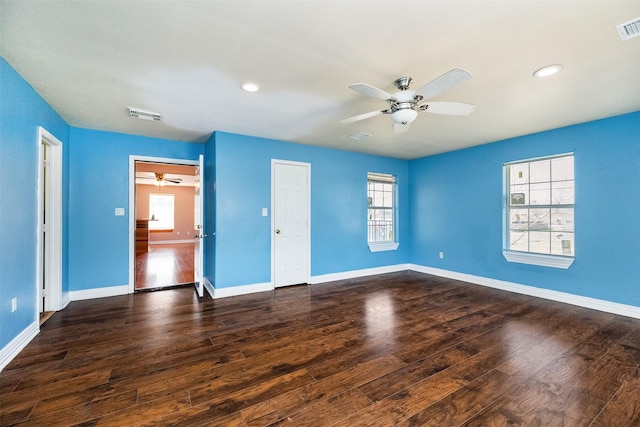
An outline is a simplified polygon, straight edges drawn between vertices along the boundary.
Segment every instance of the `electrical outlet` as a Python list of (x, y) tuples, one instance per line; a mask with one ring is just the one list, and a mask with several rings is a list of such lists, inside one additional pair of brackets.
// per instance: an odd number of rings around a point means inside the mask
[(444, 254), (443, 252), (439, 252), (439, 258), (442, 259), (444, 258)]
[(11, 301), (11, 310), (12, 312), (16, 312), (17, 310), (17, 299), (15, 296)]

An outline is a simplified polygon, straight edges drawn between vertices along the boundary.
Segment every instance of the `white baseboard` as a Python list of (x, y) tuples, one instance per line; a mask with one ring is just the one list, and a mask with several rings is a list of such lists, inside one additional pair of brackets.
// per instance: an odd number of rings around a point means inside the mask
[(462, 273), (455, 272), (436, 268), (410, 264), (409, 269), (415, 271), (453, 279), (507, 291), (565, 303), (582, 307), (640, 319), (640, 307), (628, 305), (572, 294), (525, 285), (494, 279)]
[(83, 290), (73, 291), (69, 291), (69, 297), (68, 297), (70, 301), (75, 301), (98, 298), (109, 297), (114, 296), (125, 295), (129, 293), (129, 285), (123, 285), (121, 286), (114, 286)]
[(0, 352), (0, 371), (2, 371), (39, 332), (39, 321), (36, 320), (26, 328), (4, 347)]
[(343, 272), (312, 276), (309, 281), (309, 284), (315, 284), (350, 279), (394, 272), (405, 271), (411, 269), (410, 264), (399, 264), (395, 265), (348, 271)]
[(149, 240), (148, 243), (150, 245), (157, 245), (164, 244), (162, 245), (173, 244), (180, 244), (191, 243), (195, 243), (195, 241), (192, 237), (192, 239), (172, 240), (161, 240), (155, 241)]
[(259, 283), (246, 285), (236, 286), (224, 288), (214, 288), (212, 285), (213, 292), (212, 297), (215, 299), (248, 294), (260, 292), (271, 291), (274, 289), (270, 281), (263, 283)]
[(203, 282), (204, 288), (207, 292), (212, 299), (214, 297), (215, 289), (213, 285), (207, 277), (204, 277), (204, 281)]

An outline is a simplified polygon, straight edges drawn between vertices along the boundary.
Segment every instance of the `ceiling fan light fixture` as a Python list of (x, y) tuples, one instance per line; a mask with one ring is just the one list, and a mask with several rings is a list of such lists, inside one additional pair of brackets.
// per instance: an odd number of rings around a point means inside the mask
[(240, 86), (242, 90), (252, 93), (260, 90), (260, 86), (256, 83), (252, 82), (245, 82), (240, 85)]
[(561, 71), (563, 67), (561, 66), (563, 65), (556, 64), (552, 65), (546, 66), (535, 71), (533, 74), (534, 77), (547, 77), (555, 74)]
[(411, 123), (416, 119), (417, 115), (417, 111), (410, 108), (403, 109), (397, 110), (390, 115), (394, 123), (401, 124), (407, 124)]

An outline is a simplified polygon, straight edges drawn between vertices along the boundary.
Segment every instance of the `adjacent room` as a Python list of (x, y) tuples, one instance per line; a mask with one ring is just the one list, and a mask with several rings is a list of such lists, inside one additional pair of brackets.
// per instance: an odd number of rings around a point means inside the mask
[(640, 417), (640, 2), (621, 0), (568, 1), (288, 0), (151, 1), (0, 1), (0, 425), (412, 426), (638, 426)]

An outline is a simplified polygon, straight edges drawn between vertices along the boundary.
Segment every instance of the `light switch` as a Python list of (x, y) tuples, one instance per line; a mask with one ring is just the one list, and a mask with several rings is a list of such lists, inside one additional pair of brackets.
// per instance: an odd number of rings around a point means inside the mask
[(262, 216), (264, 217), (268, 216), (268, 209), (266, 208), (262, 208)]
[(124, 216), (125, 214), (125, 208), (115, 208), (115, 216)]

